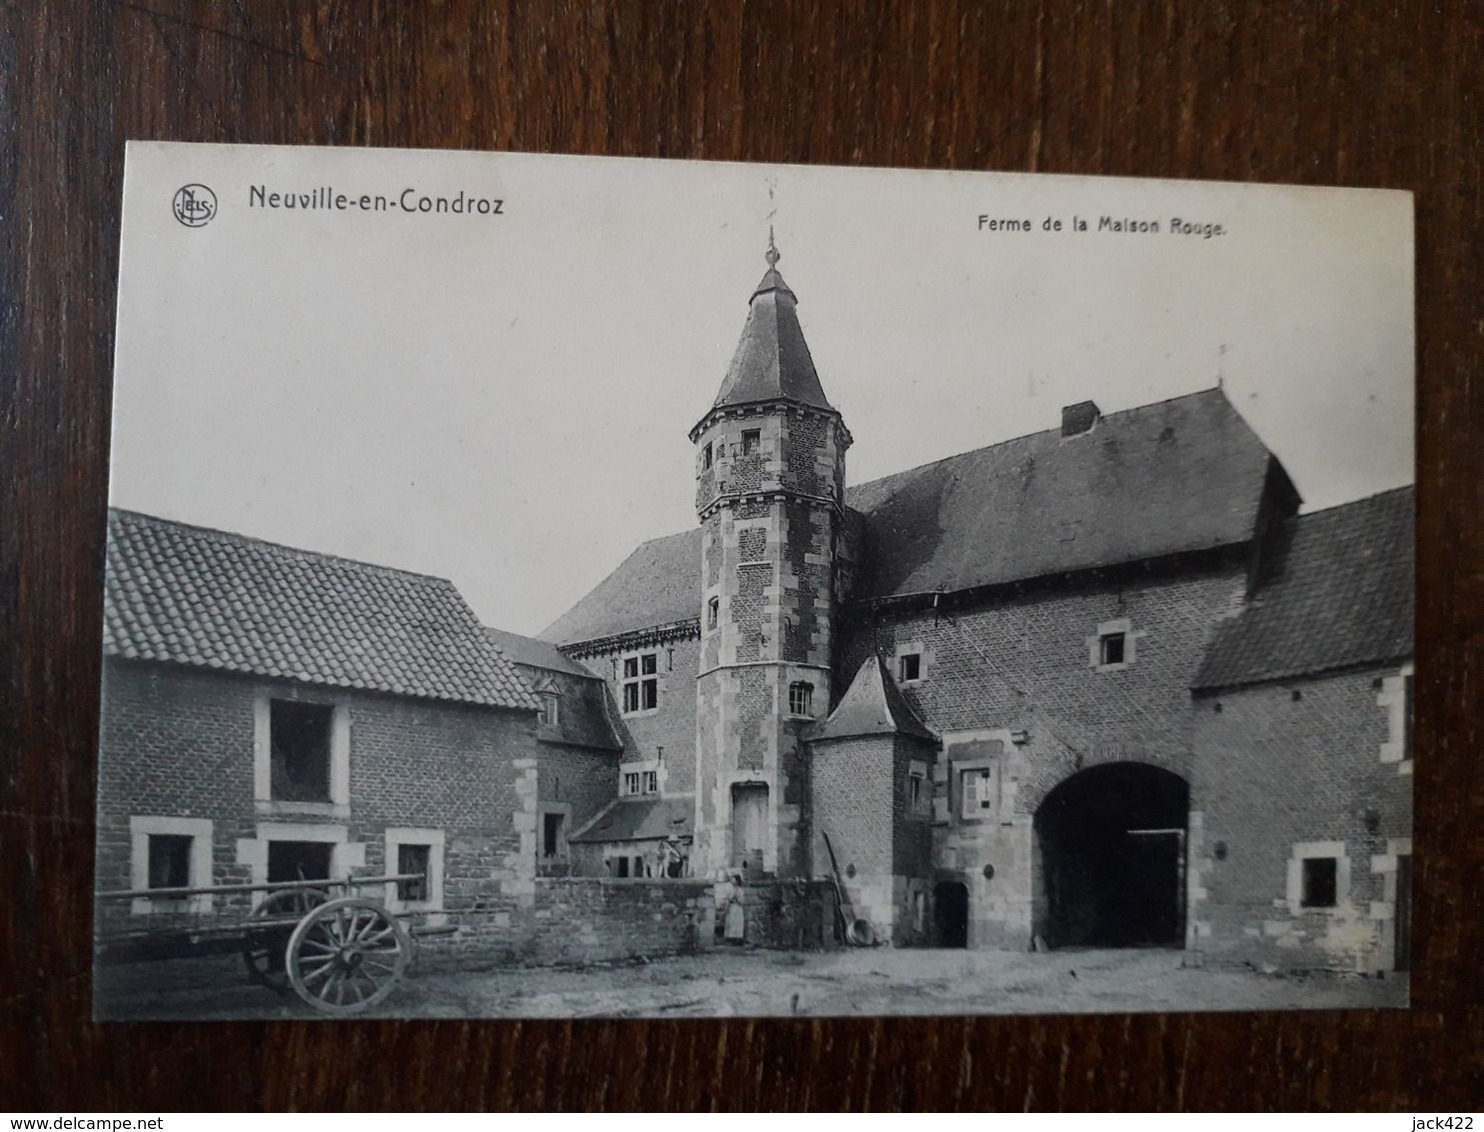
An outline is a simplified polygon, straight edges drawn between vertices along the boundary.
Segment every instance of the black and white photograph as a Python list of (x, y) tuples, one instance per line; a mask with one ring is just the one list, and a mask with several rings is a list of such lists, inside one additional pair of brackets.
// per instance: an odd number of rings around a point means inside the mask
[(106, 558), (94, 925), (98, 1019), (519, 1018), (1041, 1014), (1407, 1007), (1413, 894), (1414, 266), (1412, 195), (1390, 190), (491, 153), (130, 142), (125, 165)]

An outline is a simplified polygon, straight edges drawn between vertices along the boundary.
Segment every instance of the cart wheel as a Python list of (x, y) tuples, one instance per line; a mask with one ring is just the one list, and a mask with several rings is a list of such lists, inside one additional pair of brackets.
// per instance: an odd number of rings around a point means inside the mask
[(328, 902), (311, 910), (294, 930), (286, 948), (286, 970), (292, 989), (314, 1009), (333, 1015), (355, 1014), (384, 1000), (396, 986), (409, 963), (411, 940), (397, 919), (375, 902), (361, 897), (347, 897)]
[[(263, 928), (254, 928), (250, 921), (244, 937), (242, 956), (249, 977), (253, 982), (285, 995), (290, 985), (284, 962), (287, 941), (292, 932), (292, 926), (280, 924)], [(249, 920), (299, 918), (328, 900), (327, 892), (316, 889), (288, 889), (271, 893), (250, 911)]]

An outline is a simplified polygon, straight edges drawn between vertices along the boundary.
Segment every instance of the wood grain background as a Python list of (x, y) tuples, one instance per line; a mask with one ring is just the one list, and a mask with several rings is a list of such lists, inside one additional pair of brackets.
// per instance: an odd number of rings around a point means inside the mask
[[(723, 1108), (1476, 1108), (1484, 1103), (1484, 793), (1477, 702), (1484, 689), (1484, 416), (1480, 135), (1484, 125), (1484, 11), (1478, 3), (1065, 2), (974, 4), (189, 3), (187, 1), (8, 3), (0, 17), (0, 796), (0, 1109), (81, 1110), (358, 1107)], [(1415, 1007), (1409, 1012), (856, 1021), (95, 1025), (89, 1021), (89, 897), (112, 332), (124, 139), (504, 149), (667, 157), (1135, 175), (1394, 187), (1417, 193), (1419, 365), (1419, 646)]]

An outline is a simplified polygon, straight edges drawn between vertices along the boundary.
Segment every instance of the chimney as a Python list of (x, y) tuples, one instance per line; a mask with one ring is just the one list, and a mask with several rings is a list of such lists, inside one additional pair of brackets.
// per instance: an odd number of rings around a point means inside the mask
[(1101, 414), (1095, 402), (1088, 400), (1064, 407), (1062, 413), (1061, 437), (1065, 438), (1082, 434), (1090, 431), (1099, 419)]

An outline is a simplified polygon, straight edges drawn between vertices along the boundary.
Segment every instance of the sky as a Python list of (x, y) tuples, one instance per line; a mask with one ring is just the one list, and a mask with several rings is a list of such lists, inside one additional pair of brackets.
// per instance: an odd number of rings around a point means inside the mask
[[(1412, 197), (1400, 192), (1141, 180), (414, 151), (130, 143), (126, 166), (114, 397), (111, 503), (134, 510), (451, 579), (486, 623), (536, 635), (646, 540), (693, 527), (694, 452), (686, 434), (715, 399), (762, 272), (770, 225), (823, 387), (854, 435), (846, 472), (852, 484), (1059, 424), (1061, 406), (1092, 398), (1107, 413), (1220, 385), (1285, 466), (1312, 511), (1413, 481), (1414, 385)], [(217, 203), (206, 223), (181, 224), (171, 204), (184, 185), (207, 186)], [(1100, 218), (1158, 222), (1158, 232), (1098, 230)]]

